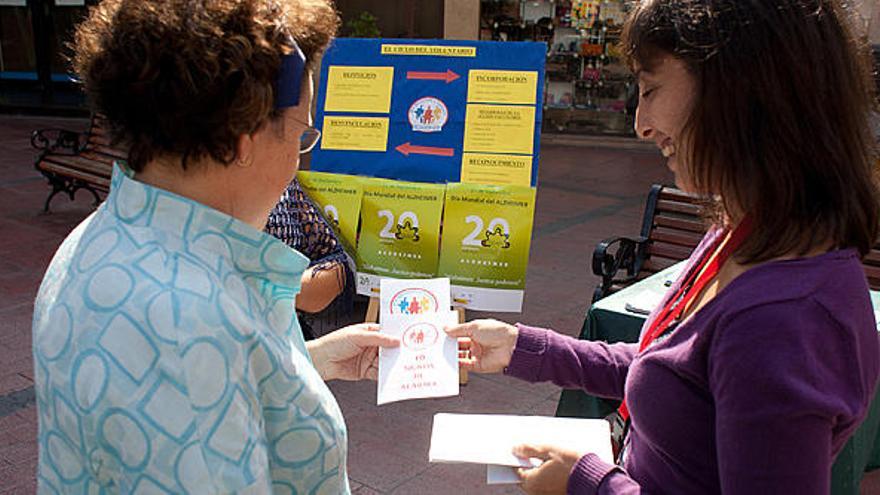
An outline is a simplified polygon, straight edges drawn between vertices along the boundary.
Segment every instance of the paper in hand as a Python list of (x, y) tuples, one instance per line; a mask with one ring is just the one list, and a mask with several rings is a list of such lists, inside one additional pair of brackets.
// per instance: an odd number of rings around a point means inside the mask
[(444, 330), (445, 326), (457, 324), (459, 315), (454, 311), (448, 311), (438, 313), (427, 313), (417, 316), (401, 315), (387, 316), (383, 319), (381, 332), (399, 337), (401, 344), (398, 348), (380, 348), (377, 405), (409, 399), (453, 396), (459, 393), (458, 339), (448, 337)]
[(512, 452), (514, 447), (521, 444), (552, 445), (578, 452), (592, 452), (607, 462), (613, 463), (609, 423), (602, 419), (564, 418), (535, 416), (437, 413), (434, 417), (429, 455), (429, 462), (452, 462), (475, 463), (517, 467), (533, 467), (531, 460), (517, 458)]

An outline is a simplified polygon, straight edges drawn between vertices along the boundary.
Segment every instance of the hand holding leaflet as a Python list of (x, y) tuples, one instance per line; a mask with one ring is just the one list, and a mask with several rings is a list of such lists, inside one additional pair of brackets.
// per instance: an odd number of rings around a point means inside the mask
[(439, 313), (428, 313), (417, 316), (386, 316), (382, 324), (382, 333), (400, 338), (401, 344), (399, 348), (379, 349), (379, 371), (377, 401), (379, 405), (400, 400), (422, 398), (453, 396), (459, 394), (458, 367), (458, 344), (456, 339), (448, 337), (443, 330), (444, 326), (456, 323), (458, 316), (453, 310)]
[(380, 283), (380, 321), (382, 325), (382, 333), (399, 338), (402, 346), (387, 352), (380, 352), (377, 404), (381, 404), (408, 399), (458, 395), (458, 344), (456, 339), (448, 337), (443, 330), (445, 326), (457, 323), (458, 314), (450, 310), (450, 284), (447, 278), (433, 279), (382, 279)]

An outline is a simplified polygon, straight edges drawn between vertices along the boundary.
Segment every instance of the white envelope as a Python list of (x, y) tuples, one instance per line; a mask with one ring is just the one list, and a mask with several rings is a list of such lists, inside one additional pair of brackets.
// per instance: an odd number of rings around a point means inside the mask
[(534, 465), (529, 459), (520, 459), (513, 455), (512, 449), (519, 444), (546, 444), (580, 452), (593, 452), (606, 462), (614, 463), (610, 440), (610, 428), (608, 422), (602, 419), (565, 418), (532, 416), (462, 414), (437, 413), (434, 417), (429, 455), (429, 462), (458, 462), (520, 467), (530, 467)]
[(377, 405), (409, 399), (454, 396), (459, 394), (458, 339), (448, 337), (444, 330), (444, 326), (455, 325), (458, 321), (458, 312), (448, 310), (440, 313), (427, 313), (415, 316), (404, 316), (400, 315), (386, 316), (381, 325), (381, 332), (400, 338), (401, 344), (398, 348), (379, 348), (379, 368), (377, 390)]
[(380, 305), (379, 322), (384, 324), (385, 318), (397, 315), (417, 316), (423, 314), (449, 311), (451, 306), (451, 294), (449, 278), (423, 279), (389, 279), (383, 278), (380, 282)]

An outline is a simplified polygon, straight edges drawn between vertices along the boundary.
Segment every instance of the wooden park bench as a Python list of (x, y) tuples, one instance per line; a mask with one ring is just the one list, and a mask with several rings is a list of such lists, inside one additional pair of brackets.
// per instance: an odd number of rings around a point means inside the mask
[(645, 278), (689, 257), (694, 248), (698, 245), (708, 227), (702, 216), (700, 199), (670, 186), (653, 185), (648, 196), (640, 234), (635, 238), (619, 236), (603, 240), (596, 246), (592, 258), (592, 269), (594, 274), (601, 277), (601, 281), (593, 292), (592, 303), (602, 298)]
[(91, 117), (89, 129), (83, 133), (62, 129), (45, 129), (34, 131), (31, 137), (31, 145), (40, 152), (35, 162), (35, 166), (47, 179), (52, 188), (44, 205), (44, 211), (48, 212), (52, 198), (59, 193), (66, 193), (73, 201), (76, 191), (83, 188), (93, 194), (96, 207), (101, 201), (100, 193), (105, 193), (109, 190), (113, 162), (127, 159), (127, 153), (123, 150), (111, 146), (106, 124), (102, 116), (96, 114)]
[[(614, 237), (603, 240), (595, 248), (592, 259), (592, 271), (602, 279), (593, 293), (592, 303), (689, 257), (704, 235), (708, 226), (702, 214), (703, 203), (698, 197), (669, 186), (653, 185), (650, 191), (646, 205), (640, 234), (636, 238)], [(877, 243), (863, 260), (863, 265), (871, 290), (880, 290), (880, 243)]]

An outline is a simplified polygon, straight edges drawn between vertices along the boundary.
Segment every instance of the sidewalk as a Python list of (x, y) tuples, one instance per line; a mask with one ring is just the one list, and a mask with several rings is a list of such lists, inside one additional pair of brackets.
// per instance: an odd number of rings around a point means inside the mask
[[(0, 117), (0, 279), (0, 489), (0, 493), (34, 493), (36, 457), (36, 422), (34, 402), (30, 328), (33, 300), (44, 271), (60, 241), (91, 211), (90, 194), (82, 191), (74, 202), (59, 194), (53, 201), (51, 215), (40, 211), (48, 191), (47, 183), (32, 166), (35, 154), (29, 146), (30, 131), (41, 127), (85, 128), (84, 120)], [(578, 335), (596, 279), (590, 272), (589, 263), (593, 248), (600, 239), (616, 234), (637, 234), (645, 198), (652, 182), (670, 182), (672, 177), (660, 161), (659, 153), (551, 145), (542, 148), (537, 209), (523, 314), (513, 315), (469, 314), (469, 318), (489, 316), (554, 328), (569, 335)], [(548, 384), (532, 385), (498, 375), (482, 376), (473, 374), (458, 398), (412, 401), (376, 407), (374, 383), (335, 382), (330, 385), (343, 410), (350, 434), (349, 472), (355, 494), (521, 493), (514, 487), (490, 488), (485, 485), (485, 467), (429, 464), (427, 454), (432, 418), (435, 412), (503, 413), (553, 415), (560, 389)]]

